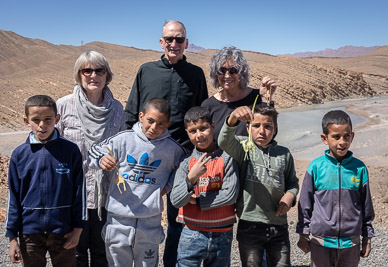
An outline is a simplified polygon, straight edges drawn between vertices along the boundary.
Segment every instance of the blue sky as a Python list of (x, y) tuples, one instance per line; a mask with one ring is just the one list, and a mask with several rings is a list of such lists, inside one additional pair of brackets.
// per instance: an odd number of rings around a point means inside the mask
[(388, 1), (384, 0), (361, 1), (357, 0), (327, 0), (323, 1), (311, 0), (272, 0), (262, 1), (226, 0), (222, 1), (216, 0), (179, 1), (171, 0), (158, 1), (136, 0), (119, 1), (45, 0), (1, 0), (0, 5), (0, 29), (11, 31), (26, 37), (42, 39), (55, 44), (79, 45), (94, 41), (98, 41), (146, 49), (160, 50), (159, 41), (162, 25), (165, 20), (172, 19), (180, 20), (186, 25), (189, 42), (207, 48), (219, 49), (225, 46), (233, 45), (243, 50), (249, 50), (276, 55), (280, 54), (323, 50), (327, 48), (337, 49), (345, 45), (362, 46), (388, 45)]

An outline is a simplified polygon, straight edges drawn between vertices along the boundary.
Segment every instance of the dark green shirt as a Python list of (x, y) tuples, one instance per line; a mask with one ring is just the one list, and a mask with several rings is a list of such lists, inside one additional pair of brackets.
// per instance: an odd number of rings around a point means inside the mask
[(218, 145), (234, 159), (239, 164), (240, 174), (240, 192), (237, 203), (236, 212), (239, 218), (247, 221), (278, 225), (282, 225), (287, 224), (287, 215), (280, 216), (276, 216), (276, 212), (279, 202), (285, 193), (289, 192), (296, 196), (299, 190), (298, 178), (296, 176), (293, 158), (289, 150), (285, 147), (277, 145), (276, 141), (272, 141), (269, 147), (264, 149), (255, 145), (255, 150), (249, 150), (248, 159), (244, 161), (245, 153), (240, 141), (249, 139), (247, 136), (235, 136), (236, 127), (230, 127), (224, 122), (218, 138)]

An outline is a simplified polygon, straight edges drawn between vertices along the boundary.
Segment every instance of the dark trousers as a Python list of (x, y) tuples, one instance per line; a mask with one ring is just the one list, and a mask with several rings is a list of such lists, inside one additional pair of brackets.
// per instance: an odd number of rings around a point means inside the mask
[(165, 267), (175, 267), (177, 258), (177, 252), (180, 236), (183, 228), (182, 224), (177, 222), (176, 219), (178, 215), (178, 209), (173, 206), (170, 200), (170, 192), (167, 196), (167, 215), (168, 223), (167, 236), (165, 244), (165, 248), (163, 258), (163, 263)]
[(310, 241), (311, 259), (311, 267), (324, 267), (328, 266), (341, 267), (356, 267), (359, 265), (360, 257), (360, 246), (359, 244), (355, 246), (349, 248), (341, 249), (330, 248), (321, 246)]
[(291, 266), (290, 261), (290, 245), (288, 229), (288, 225), (273, 225), (251, 222), (240, 220), (238, 224), (237, 235), (237, 239), (239, 244), (240, 258), (242, 262), (242, 266), (257, 267), (261, 267), (263, 263), (263, 258), (264, 250), (266, 251), (267, 259), (267, 264), (269, 267), (280, 266)]
[(105, 245), (101, 235), (102, 229), (106, 221), (106, 211), (103, 207), (102, 212), (102, 219), (100, 222), (98, 215), (97, 209), (88, 209), (88, 220), (84, 229), (81, 234), (80, 238), (79, 243), (76, 250), (76, 263), (77, 267), (89, 267), (89, 262), (88, 249), (90, 252), (90, 266), (95, 267), (101, 267), (108, 266), (105, 250)]
[(20, 240), (20, 247), (23, 260), (23, 267), (45, 267), (47, 262), (46, 257), (47, 251), (49, 252), (52, 264), (55, 267), (71, 267), (75, 266), (75, 248), (71, 249), (66, 249), (62, 247), (66, 241), (64, 234), (57, 234), (52, 233), (48, 234), (31, 234), (23, 235), (19, 238)]

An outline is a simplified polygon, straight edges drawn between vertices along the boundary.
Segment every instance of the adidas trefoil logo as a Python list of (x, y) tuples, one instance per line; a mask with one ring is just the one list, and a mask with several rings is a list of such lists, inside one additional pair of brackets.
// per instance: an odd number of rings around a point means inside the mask
[(146, 256), (143, 258), (148, 259), (154, 258), (154, 255), (152, 255), (156, 252), (155, 251), (150, 249), (151, 250), (145, 251), (144, 251), (146, 255)]
[(123, 177), (135, 182), (144, 183), (152, 184), (156, 183), (155, 178), (146, 177), (144, 176), (153, 172), (158, 168), (161, 163), (161, 160), (156, 160), (150, 163), (149, 162), (149, 157), (148, 153), (144, 153), (139, 159), (138, 163), (137, 160), (130, 155), (127, 155), (127, 161), (129, 166), (133, 171), (136, 175), (130, 175), (127, 177)]

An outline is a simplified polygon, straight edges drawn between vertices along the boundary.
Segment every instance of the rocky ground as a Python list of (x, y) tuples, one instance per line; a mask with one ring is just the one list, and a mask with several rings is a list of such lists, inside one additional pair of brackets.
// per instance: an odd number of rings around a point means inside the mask
[[(367, 260), (362, 259), (359, 266), (386, 266), (385, 264), (388, 260), (388, 196), (386, 192), (388, 192), (388, 166), (378, 166), (368, 165), (371, 179), (371, 187), (376, 215), (374, 225), (377, 237), (373, 239), (373, 250), (371, 255)], [(299, 237), (295, 232), (295, 227), (297, 220), (297, 215), (296, 208), (292, 208), (289, 214), (289, 224), (290, 238), (292, 249), (291, 256), (292, 262), (292, 266), (308, 266), (309, 262), (309, 254), (305, 254), (295, 246)], [(1, 206), (0, 213), (0, 220), (4, 223), (5, 210), (7, 191), (7, 183), (4, 179), (9, 157), (0, 156), (0, 202)], [(0, 227), (0, 266), (12, 266), (9, 261), (8, 256), (8, 242), (4, 236), (4, 224), (2, 223)], [(231, 266), (241, 266), (239, 258), (237, 242), (235, 238), (232, 247)], [(298, 177), (303, 177), (305, 171), (309, 163), (308, 161), (295, 160), (295, 163)], [(163, 252), (164, 244), (160, 245), (160, 256)], [(164, 218), (164, 228), (166, 232), (166, 221)], [(163, 266), (161, 260), (159, 266)]]
[[(356, 127), (355, 132), (360, 138), (353, 142), (352, 147), (354, 148), (355, 154), (367, 164), (369, 172), (371, 190), (373, 198), (376, 216), (374, 222), (376, 236), (372, 242), (372, 253), (368, 259), (362, 259), (359, 266), (387, 266), (388, 258), (388, 176), (388, 102), (384, 101), (379, 101), (374, 104), (354, 105), (350, 105), (347, 109), (362, 116), (367, 119), (367, 122)], [(298, 237), (295, 233), (295, 225), (297, 221), (296, 210), (294, 207), (289, 213), (289, 223), (290, 237), (292, 248), (291, 256), (293, 266), (307, 266), (309, 263), (309, 254), (306, 255), (296, 247)], [(0, 219), (3, 223), (6, 211), (7, 191), (7, 173), (9, 156), (0, 156)], [(9, 263), (8, 256), (8, 242), (4, 237), (4, 224), (2, 223), (0, 227), (0, 266), (13, 266)], [(297, 174), (300, 179), (300, 185), (305, 172), (310, 160), (301, 160), (301, 158), (306, 158), (306, 153), (312, 153), (308, 149), (303, 152), (304, 157), (300, 157), (301, 153), (294, 154)], [(240, 266), (237, 243), (234, 240), (231, 266)], [(164, 243), (160, 247), (161, 254), (164, 247)], [(165, 218), (163, 221), (165, 227)]]

